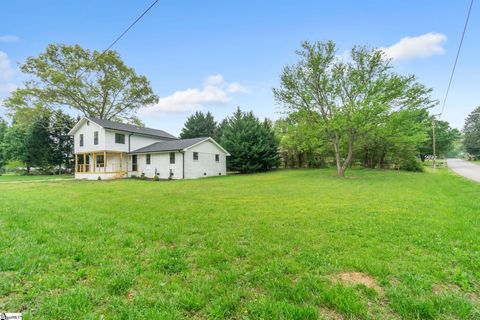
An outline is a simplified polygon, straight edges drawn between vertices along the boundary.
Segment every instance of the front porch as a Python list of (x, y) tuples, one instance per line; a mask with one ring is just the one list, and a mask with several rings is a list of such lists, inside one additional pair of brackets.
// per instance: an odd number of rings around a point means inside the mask
[(75, 153), (75, 179), (81, 179), (96, 180), (100, 177), (102, 179), (110, 179), (127, 177), (128, 171), (128, 158), (127, 153), (123, 152), (105, 151), (97, 151), (93, 152)]

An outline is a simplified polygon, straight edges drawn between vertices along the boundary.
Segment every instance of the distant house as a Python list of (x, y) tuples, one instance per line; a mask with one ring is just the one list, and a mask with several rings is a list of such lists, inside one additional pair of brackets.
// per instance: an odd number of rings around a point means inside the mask
[(75, 179), (109, 179), (144, 175), (149, 178), (157, 176), (161, 179), (191, 179), (226, 174), (226, 158), (230, 154), (210, 137), (187, 139), (179, 139), (165, 131), (89, 117), (84, 117), (72, 128), (68, 135), (74, 136), (75, 173)]

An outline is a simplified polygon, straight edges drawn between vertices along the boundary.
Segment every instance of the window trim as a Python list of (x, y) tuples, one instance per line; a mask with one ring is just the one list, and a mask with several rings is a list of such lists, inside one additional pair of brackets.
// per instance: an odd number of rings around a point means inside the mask
[(94, 131), (94, 145), (98, 145), (99, 141), (98, 135), (98, 131)]
[(199, 159), (199, 153), (197, 152), (193, 152), (193, 159), (194, 161), (198, 161)]
[(170, 158), (169, 163), (171, 164), (175, 164), (176, 159), (176, 155), (175, 152), (170, 152), (169, 155)]
[(151, 154), (146, 154), (146, 165), (150, 165), (151, 163)]
[(84, 146), (84, 134), (79, 134), (79, 146), (82, 147)]
[[(118, 144), (125, 144), (125, 134), (115, 132), (115, 143)], [(122, 139), (117, 140), (117, 137), (122, 137)]]

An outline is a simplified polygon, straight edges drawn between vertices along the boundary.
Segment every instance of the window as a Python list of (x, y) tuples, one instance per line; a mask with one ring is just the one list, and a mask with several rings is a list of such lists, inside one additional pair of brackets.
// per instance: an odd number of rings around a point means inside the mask
[(94, 131), (94, 145), (98, 145), (98, 131)]
[(115, 134), (115, 143), (120, 144), (125, 144), (125, 136), (124, 134), (116, 133)]
[(198, 157), (198, 152), (193, 152), (193, 160), (198, 160), (199, 156)]
[(175, 164), (175, 152), (170, 152), (170, 164)]
[(220, 158), (219, 159), (219, 154), (215, 154), (215, 161), (218, 162), (219, 162)]
[(136, 172), (138, 168), (137, 163), (137, 155), (132, 155), (132, 171)]
[(96, 155), (96, 157), (95, 164), (97, 168), (103, 168), (104, 166), (104, 155)]
[(146, 154), (146, 164), (149, 165), (151, 164), (151, 155), (150, 154)]
[(84, 146), (84, 135), (82, 134), (80, 134), (80, 139), (79, 143), (81, 147)]

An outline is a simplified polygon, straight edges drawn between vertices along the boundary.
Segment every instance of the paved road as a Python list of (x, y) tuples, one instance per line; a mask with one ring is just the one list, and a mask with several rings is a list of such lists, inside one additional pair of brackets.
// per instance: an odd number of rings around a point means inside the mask
[(475, 181), (480, 182), (480, 165), (459, 159), (448, 159), (447, 162), (449, 168), (456, 173), (464, 177)]

